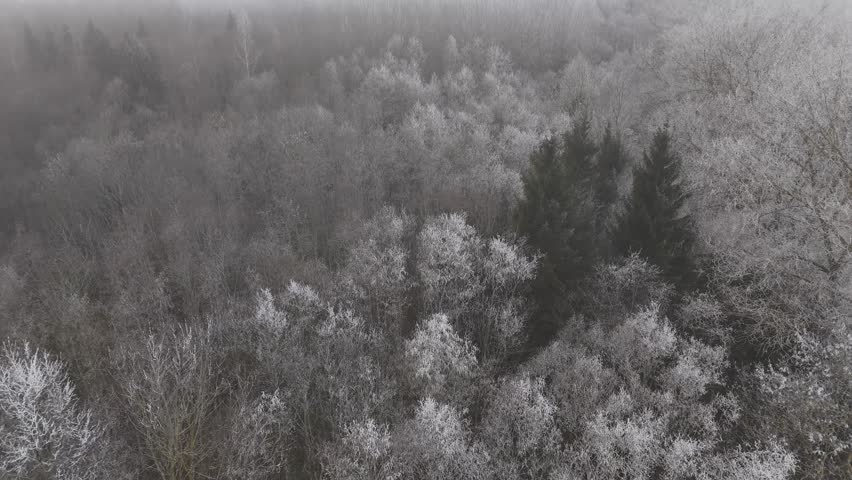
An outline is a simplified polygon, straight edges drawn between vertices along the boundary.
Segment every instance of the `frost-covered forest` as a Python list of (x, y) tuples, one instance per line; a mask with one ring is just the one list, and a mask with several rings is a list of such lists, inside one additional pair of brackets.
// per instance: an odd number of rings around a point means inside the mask
[(330, 480), (477, 479), (622, 479), (747, 480), (852, 478), (852, 2), (843, 0), (309, 0), (230, 2), (5, 0), (0, 27), (0, 479)]

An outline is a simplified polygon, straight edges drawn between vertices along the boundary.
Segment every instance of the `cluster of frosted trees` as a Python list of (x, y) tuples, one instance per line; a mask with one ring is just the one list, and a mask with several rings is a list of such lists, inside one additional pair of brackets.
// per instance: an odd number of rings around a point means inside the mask
[[(728, 362), (724, 344), (711, 345), (679, 333), (674, 322), (712, 323), (713, 309), (697, 299), (669, 318), (662, 314), (672, 289), (660, 281), (658, 271), (637, 257), (601, 269), (594, 275), (609, 322), (591, 323), (578, 318), (546, 348), (512, 368), (507, 360), (518, 353), (525, 318), (522, 292), (535, 273), (536, 261), (505, 238), (482, 239), (460, 214), (431, 217), (418, 226), (414, 218), (386, 208), (365, 227), (334, 283), (321, 289), (293, 282), (282, 291), (259, 290), (252, 311), (210, 320), (207, 325), (149, 337), (142, 347), (112, 354), (120, 415), (101, 417), (79, 402), (59, 360), (41, 352), (9, 346), (3, 359), (0, 392), (2, 411), (2, 468), (6, 473), (28, 477), (44, 473), (60, 478), (102, 478), (153, 466), (162, 478), (271, 478), (299, 468), (336, 479), (379, 478), (650, 478), (783, 478), (793, 471), (796, 457), (771, 438), (761, 445), (732, 445), (726, 437), (742, 412), (738, 399), (724, 387)], [(138, 434), (132, 439), (144, 456), (119, 460), (104, 453), (118, 450), (117, 429), (128, 420)]]
[[(161, 93), (176, 105), (154, 106), (131, 72), (148, 79), (157, 49), (145, 45), (156, 37), (122, 44), (129, 62), (116, 78), (103, 73), (101, 94), (88, 93), (65, 125), (60, 108), (28, 147), (41, 162), (32, 171), (15, 172), (23, 187), (4, 198), (0, 213), (14, 219), (14, 232), (0, 231), (0, 335), (7, 337), (0, 360), (0, 478), (844, 479), (851, 470), (852, 336), (852, 46), (842, 2), (794, 6), (790, 1), (750, 0), (732, 6), (660, 1), (653, 15), (674, 25), (649, 45), (640, 44), (603, 56), (607, 61), (572, 52), (558, 71), (519, 70), (507, 53), (511, 48), (459, 35), (426, 47), (415, 36), (383, 38), (369, 56), (363, 48), (315, 64), (320, 68), (301, 86), (275, 71), (261, 47), (276, 43), (263, 35), (263, 19), (241, 15), (210, 30), (223, 29), (232, 81), (204, 73), (217, 56), (192, 50), (168, 52)], [(675, 248), (695, 277), (686, 285), (660, 259), (673, 250), (661, 228), (628, 229), (626, 248), (612, 248), (613, 224), (682, 225), (690, 239)], [(607, 2), (582, 2), (606, 24), (618, 10)], [(75, 89), (97, 91), (80, 68), (69, 82)], [(531, 339), (547, 311), (554, 329)], [(668, 204), (652, 205), (666, 188), (677, 198)], [(107, 37), (89, 34), (90, 51)]]

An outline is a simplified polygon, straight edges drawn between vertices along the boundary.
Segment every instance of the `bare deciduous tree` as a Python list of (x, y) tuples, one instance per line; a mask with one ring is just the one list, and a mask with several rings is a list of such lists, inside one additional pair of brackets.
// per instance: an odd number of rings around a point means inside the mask
[(260, 56), (259, 52), (256, 48), (253, 37), (253, 32), (251, 19), (246, 9), (242, 9), (238, 14), (236, 20), (236, 29), (235, 46), (237, 59), (244, 72), (246, 78), (251, 78), (254, 73), (254, 69)]
[(224, 387), (219, 381), (217, 368), (211, 353), (209, 331), (187, 329), (170, 335), (152, 336), (147, 340), (143, 351), (119, 359), (123, 393), (128, 414), (140, 436), (146, 455), (162, 478), (171, 480), (204, 478), (211, 470), (210, 462), (216, 447), (212, 434), (211, 419)]

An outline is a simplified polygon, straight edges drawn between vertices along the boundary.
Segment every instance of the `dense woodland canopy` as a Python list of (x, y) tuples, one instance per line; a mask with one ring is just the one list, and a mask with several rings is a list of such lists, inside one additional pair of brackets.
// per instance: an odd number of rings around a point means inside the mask
[(844, 0), (812, 1), (760, 0), (329, 0), (241, 3), (91, 2), (7, 2), (0, 25), (0, 373), (0, 478), (43, 479), (742, 479), (838, 479), (852, 477), (852, 6)]

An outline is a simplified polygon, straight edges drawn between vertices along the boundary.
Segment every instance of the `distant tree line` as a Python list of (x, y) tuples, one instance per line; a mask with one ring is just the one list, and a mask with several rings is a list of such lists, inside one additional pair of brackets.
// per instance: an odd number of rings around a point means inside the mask
[(239, 10), (182, 10), (167, 2), (135, 10), (10, 10), (11, 28), (0, 31), (0, 438), (0, 478), (272, 479), (765, 478), (835, 479), (852, 473), (850, 353), (852, 238), (849, 33), (840, 1), (821, 6), (754, 0), (727, 6), (688, 1), (487, 2), (467, 1), (369, 2), (332, 0)]

